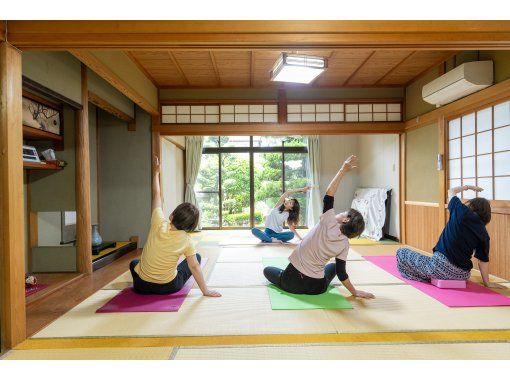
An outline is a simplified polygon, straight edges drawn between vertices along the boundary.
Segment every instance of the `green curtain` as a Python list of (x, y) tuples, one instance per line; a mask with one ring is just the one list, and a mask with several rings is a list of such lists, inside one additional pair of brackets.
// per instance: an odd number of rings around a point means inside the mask
[[(195, 206), (199, 207), (194, 188), (198, 175), (201, 163), (203, 143), (204, 139), (200, 136), (188, 136), (185, 140), (186, 170), (186, 183), (184, 200), (195, 205)], [(197, 230), (201, 229), (201, 222), (199, 222)]]
[(309, 171), (308, 175), (310, 180), (310, 183), (314, 185), (309, 194), (308, 208), (307, 213), (307, 224), (310, 228), (318, 222), (321, 214), (321, 198), (319, 185), (320, 183), (320, 169), (321, 165), (320, 160), (320, 141), (319, 136), (306, 136), (308, 151), (309, 167)]

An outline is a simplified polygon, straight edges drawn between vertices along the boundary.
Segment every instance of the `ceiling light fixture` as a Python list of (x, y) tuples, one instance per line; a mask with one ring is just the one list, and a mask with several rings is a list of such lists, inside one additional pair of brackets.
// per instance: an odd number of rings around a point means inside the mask
[(315, 56), (310, 56), (294, 54), (282, 53), (276, 62), (271, 72), (271, 81), (288, 82), (307, 84), (311, 82), (327, 68), (327, 62), (326, 58)]

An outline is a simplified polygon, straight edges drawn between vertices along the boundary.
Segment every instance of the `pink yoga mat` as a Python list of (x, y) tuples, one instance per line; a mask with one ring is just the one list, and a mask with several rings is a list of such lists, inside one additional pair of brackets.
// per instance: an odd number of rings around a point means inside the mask
[(363, 256), (366, 260), (371, 262), (389, 273), (402, 280), (445, 305), (449, 307), (478, 307), (501, 306), (510, 306), (510, 298), (500, 294), (488, 288), (467, 280), (467, 287), (462, 289), (441, 289), (434, 286), (429, 283), (424, 283), (403, 278), (397, 269), (396, 256)]
[[(119, 293), (95, 312), (98, 313), (134, 312), (174, 312), (178, 311), (192, 287), (195, 281), (193, 277), (190, 277), (181, 290), (176, 293), (165, 295), (143, 295), (135, 293), (132, 287), (126, 288)], [(203, 258), (201, 262), (201, 268), (203, 268), (207, 262), (207, 258)]]
[(32, 285), (25, 287), (25, 296), (27, 297), (32, 295), (43, 289), (47, 288), (50, 285), (42, 284), (34, 284), (36, 285)]

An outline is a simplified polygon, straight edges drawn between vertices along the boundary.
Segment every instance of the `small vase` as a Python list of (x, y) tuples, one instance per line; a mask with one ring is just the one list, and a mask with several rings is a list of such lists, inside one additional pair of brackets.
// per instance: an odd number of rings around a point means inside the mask
[(92, 227), (92, 246), (95, 247), (101, 244), (102, 243), (102, 239), (98, 231), (98, 226), (97, 224), (93, 224)]

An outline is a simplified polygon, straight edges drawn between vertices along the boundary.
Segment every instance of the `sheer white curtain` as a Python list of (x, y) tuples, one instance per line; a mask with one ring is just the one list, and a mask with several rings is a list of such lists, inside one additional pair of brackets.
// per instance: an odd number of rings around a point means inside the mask
[[(203, 137), (199, 136), (187, 136), (185, 140), (186, 170), (186, 183), (184, 200), (199, 207), (194, 188), (198, 175), (201, 163), (203, 143)], [(199, 221), (198, 230), (202, 227)]]
[(320, 160), (320, 143), (319, 136), (306, 136), (308, 150), (309, 166), (309, 174), (310, 184), (316, 186), (310, 191), (309, 196), (307, 215), (307, 224), (310, 228), (318, 222), (321, 214), (321, 197), (319, 185), (320, 183), (320, 169), (321, 165)]

